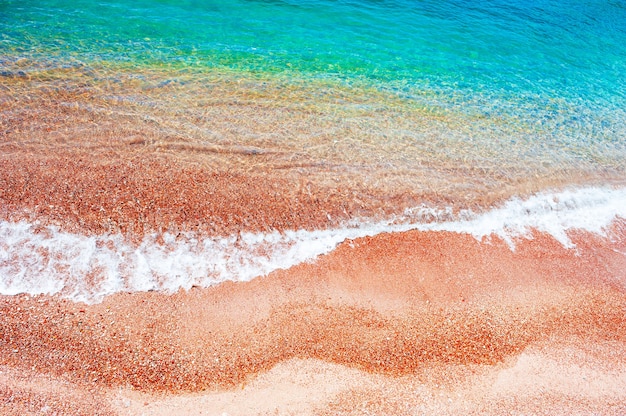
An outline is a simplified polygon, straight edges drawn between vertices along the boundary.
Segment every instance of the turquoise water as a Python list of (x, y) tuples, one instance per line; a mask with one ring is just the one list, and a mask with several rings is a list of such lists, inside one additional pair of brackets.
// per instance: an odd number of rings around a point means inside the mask
[(2, 52), (74, 58), (83, 60), (128, 61), (140, 64), (175, 64), (211, 67), (222, 66), (251, 71), (296, 72), (315, 77), (363, 77), (371, 81), (437, 89), (468, 90), (478, 94), (490, 93), (584, 100), (599, 106), (619, 108), (626, 98), (626, 3), (617, 1), (491, 1), (482, 3), (458, 1), (100, 1), (5, 1), (1, 5)]
[(529, 135), (539, 134), (536, 140), (594, 146), (610, 155), (625, 155), (626, 63), (626, 4), (622, 1), (417, 1), (331, 0), (271, 1), (139, 1), (4, 1), (0, 2), (0, 52), (6, 59), (23, 57), (57, 64), (80, 62), (89, 65), (127, 65), (140, 72), (143, 67), (187, 68), (192, 71), (222, 70), (308, 80), (328, 79), (348, 85), (356, 82), (378, 88), (438, 110), (526, 125)]

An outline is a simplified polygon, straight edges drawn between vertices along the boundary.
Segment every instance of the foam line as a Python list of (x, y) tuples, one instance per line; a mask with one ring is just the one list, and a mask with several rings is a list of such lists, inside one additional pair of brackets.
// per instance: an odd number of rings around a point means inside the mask
[(451, 210), (420, 207), (407, 211), (404, 217), (380, 222), (355, 222), (338, 229), (308, 231), (304, 230), (264, 233), (243, 233), (230, 237), (203, 238), (192, 233), (181, 234), (147, 235), (139, 245), (133, 245), (120, 235), (85, 236), (64, 232), (53, 226), (40, 227), (24, 222), (0, 222), (0, 294), (11, 295), (22, 293), (37, 294), (57, 294), (78, 302), (94, 303), (113, 293), (157, 290), (171, 292), (196, 286), (206, 287), (225, 281), (245, 281), (313, 259), (332, 250), (343, 241), (388, 232), (400, 232), (414, 229), (426, 231), (447, 231), (472, 234), (478, 240), (495, 235), (508, 242), (513, 250), (516, 238), (529, 238), (533, 229), (551, 235), (566, 247), (574, 247), (567, 234), (568, 230), (578, 229), (600, 234), (617, 218), (626, 218), (626, 189), (584, 188), (556, 193), (538, 194), (525, 200), (512, 199), (500, 207), (482, 214), (465, 211), (453, 215)]
[(606, 228), (618, 217), (626, 219), (626, 189), (594, 188), (584, 188), (556, 193), (544, 193), (535, 195), (526, 200), (515, 198), (501, 206), (481, 215), (475, 215), (470, 212), (461, 213), (464, 220), (437, 224), (430, 229), (470, 233), (479, 240), (492, 234), (502, 238), (514, 249), (514, 239), (522, 237), (530, 238), (532, 229), (551, 235), (565, 247), (573, 249), (573, 244), (567, 234), (567, 230), (582, 230), (604, 236)]

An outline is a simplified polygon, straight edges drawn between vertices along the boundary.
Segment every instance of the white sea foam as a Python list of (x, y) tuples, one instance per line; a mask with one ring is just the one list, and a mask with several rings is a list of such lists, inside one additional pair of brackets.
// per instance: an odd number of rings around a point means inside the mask
[(311, 231), (302, 230), (266, 233), (247, 233), (221, 238), (202, 238), (191, 233), (175, 235), (165, 233), (159, 240), (156, 235), (147, 235), (139, 245), (134, 245), (119, 235), (85, 236), (64, 232), (55, 227), (40, 227), (24, 222), (0, 222), (0, 293), (11, 295), (20, 293), (39, 294), (56, 294), (77, 301), (89, 303), (99, 302), (107, 295), (122, 291), (128, 292), (158, 290), (170, 292), (195, 286), (210, 286), (227, 280), (245, 281), (313, 259), (332, 250), (343, 241), (388, 232), (400, 232), (414, 229), (428, 231), (447, 231), (472, 234), (477, 239), (495, 235), (507, 241), (513, 250), (516, 238), (530, 238), (532, 229), (550, 234), (566, 247), (573, 247), (566, 231), (576, 229), (602, 234), (616, 217), (626, 218), (626, 189), (585, 188), (550, 194), (538, 194), (526, 200), (512, 199), (502, 206), (482, 214), (465, 211), (454, 215), (450, 209), (438, 210), (421, 206), (407, 212), (405, 218), (373, 223), (364, 221), (336, 229)]
[[(584, 188), (556, 193), (542, 193), (525, 200), (515, 199), (510, 200), (501, 207), (480, 215), (475, 215), (470, 212), (465, 212), (460, 215), (463, 219), (436, 224), (429, 229), (436, 230), (444, 230), (468, 233), (479, 239), (492, 235), (496, 235), (506, 241), (514, 249), (514, 240), (521, 237), (530, 238), (532, 229), (551, 235), (565, 247), (572, 248), (573, 244), (567, 234), (567, 230), (582, 230), (604, 236), (607, 227), (617, 217), (626, 218), (626, 188), (619, 189), (597, 188)], [(427, 228), (418, 226), (419, 230)]]

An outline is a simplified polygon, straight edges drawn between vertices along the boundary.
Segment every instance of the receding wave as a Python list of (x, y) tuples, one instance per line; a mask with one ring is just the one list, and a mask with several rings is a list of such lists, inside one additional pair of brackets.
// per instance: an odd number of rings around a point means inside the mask
[(377, 222), (360, 221), (347, 224), (342, 228), (323, 230), (301, 230), (265, 233), (245, 233), (224, 237), (207, 237), (191, 233), (148, 235), (137, 245), (118, 235), (85, 236), (64, 232), (53, 226), (44, 227), (26, 222), (0, 222), (0, 294), (11, 295), (22, 293), (58, 295), (78, 302), (95, 303), (113, 293), (157, 290), (171, 292), (196, 286), (206, 287), (226, 281), (247, 281), (279, 269), (285, 269), (328, 253), (344, 241), (384, 233), (414, 230), (468, 233), (480, 240), (493, 237), (502, 238), (514, 251), (516, 238), (532, 238), (532, 230), (549, 234), (567, 248), (575, 247), (567, 234), (572, 230), (581, 230), (609, 237), (607, 230), (614, 221), (626, 218), (626, 189), (598, 188), (585, 188), (554, 193), (537, 194), (525, 200), (513, 199), (501, 206), (480, 214), (469, 211), (454, 212), (449, 209), (435, 209), (424, 206), (405, 211), (404, 217)]

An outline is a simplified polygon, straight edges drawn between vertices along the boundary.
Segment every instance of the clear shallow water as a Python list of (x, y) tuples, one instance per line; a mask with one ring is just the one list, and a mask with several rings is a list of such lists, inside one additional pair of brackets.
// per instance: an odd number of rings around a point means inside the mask
[[(316, 166), (318, 177), (335, 178), (341, 169), (352, 169), (387, 193), (398, 184), (425, 188), (430, 193), (457, 193), (471, 187), (470, 195), (496, 193), (505, 185), (533, 190), (529, 182), (549, 183), (550, 176), (559, 174), (558, 186), (578, 183), (575, 170), (595, 171), (621, 186), (626, 183), (626, 4), (619, 1), (454, 2), (450, 1), (151, 1), (1, 1), (0, 6), (0, 76), (1, 98), (18, 103), (5, 112), (17, 121), (30, 111), (46, 131), (55, 130), (57, 119), (36, 116), (49, 104), (87, 108), (94, 114), (108, 114), (121, 137), (142, 131), (147, 137), (182, 136), (194, 143), (171, 142), (172, 151), (196, 144), (284, 151), (274, 165)], [(248, 235), (249, 241), (233, 235), (218, 240), (195, 234), (163, 245), (150, 235), (138, 246), (128, 244), (121, 235), (83, 236), (21, 223), (0, 222), (0, 293), (58, 293), (75, 300), (96, 301), (115, 291), (173, 290), (194, 285), (206, 286), (225, 280), (246, 280), (326, 253), (346, 238), (413, 229), (458, 231), (483, 236), (494, 234), (509, 240), (530, 227), (545, 231), (567, 246), (567, 230), (581, 228), (600, 233), (616, 218), (624, 218), (624, 188), (584, 188), (577, 194), (545, 193), (537, 211), (534, 200), (514, 201), (479, 216), (422, 221), (419, 207), (396, 222), (357, 223), (341, 229)], [(69, 115), (59, 136), (71, 143), (72, 131), (79, 140), (95, 129), (80, 130), (79, 119)], [(41, 104), (32, 104), (26, 96), (46, 95)], [(446, 207), (440, 207), (426, 216), (436, 218)], [(47, 132), (39, 140), (49, 152)], [(21, 100), (31, 106), (20, 113)], [(589, 227), (589, 218), (602, 221)]]
[(221, 1), (4, 1), (0, 7), (1, 53), (8, 55), (114, 65), (127, 64), (140, 71), (143, 66), (190, 67), (197, 69), (218, 68), (303, 78), (333, 78), (349, 83), (356, 79), (435, 106), (459, 109), (477, 115), (496, 117), (498, 113), (539, 118), (555, 127), (560, 123), (573, 123), (582, 126), (581, 140), (623, 140), (610, 135), (624, 119), (626, 93), (626, 6), (621, 1), (489, 1), (480, 3), (460, 1), (244, 1)]
[[(457, 164), (467, 160), (467, 152), (476, 154), (469, 163), (490, 166), (518, 161), (522, 169), (540, 159), (567, 169), (623, 170), (626, 150), (626, 6), (621, 1), (534, 1), (530, 2), (398, 1), (239, 1), (36, 1), (4, 1), (0, 6), (0, 52), (5, 73), (23, 72), (49, 67), (55, 68), (80, 65), (89, 68), (106, 68), (144, 79), (142, 74), (155, 69), (175, 77), (183, 72), (201, 81), (206, 74), (264, 80), (276, 84), (293, 83), (297, 88), (311, 86), (305, 97), (281, 99), (280, 90), (271, 98), (285, 106), (285, 100), (307, 100), (314, 104), (328, 98), (328, 92), (315, 94), (318, 83), (343, 88), (340, 102), (351, 102), (345, 93), (362, 96), (372, 89), (388, 94), (360, 107), (380, 134), (373, 142), (390, 141), (404, 145), (408, 135), (411, 146), (428, 146), (433, 139), (422, 134), (426, 129), (445, 143), (437, 143), (438, 155), (429, 154), (426, 159), (448, 158)], [(406, 107), (419, 108), (453, 123), (451, 129), (411, 124), (382, 129), (393, 100), (399, 98)], [(332, 115), (347, 118), (354, 107), (332, 109)], [(328, 136), (337, 135), (336, 128), (323, 127)], [(356, 118), (353, 123), (360, 128), (369, 121)], [(246, 99), (253, 102), (254, 85)], [(308, 130), (322, 130), (319, 125), (310, 125)], [(407, 159), (415, 160), (420, 156), (408, 153)], [(366, 133), (359, 131), (357, 141)]]

